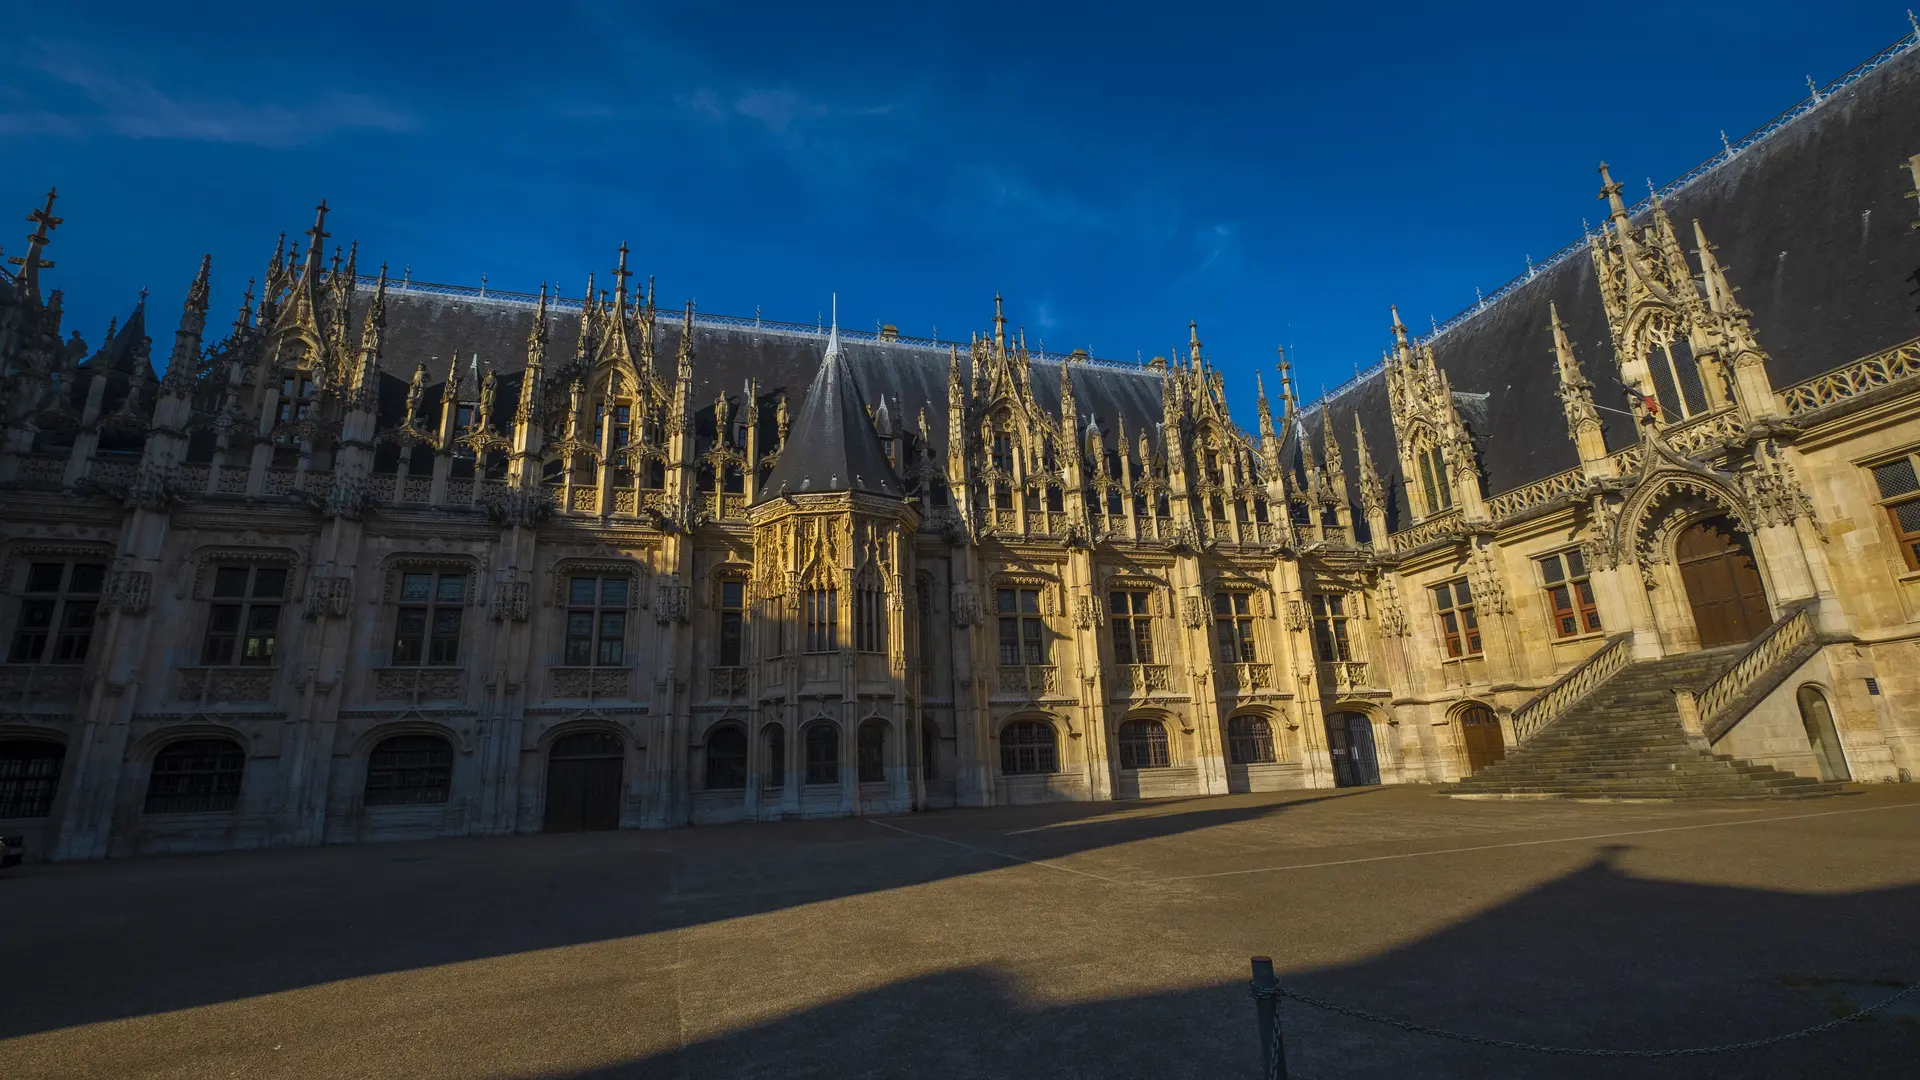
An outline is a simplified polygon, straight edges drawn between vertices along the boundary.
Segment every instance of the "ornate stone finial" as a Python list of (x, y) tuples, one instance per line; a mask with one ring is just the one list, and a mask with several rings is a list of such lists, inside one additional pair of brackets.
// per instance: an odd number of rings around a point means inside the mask
[(62, 218), (54, 216), (52, 212), (57, 196), (57, 188), (50, 188), (44, 208), (33, 210), (26, 219), (36, 225), (35, 231), (27, 237), (28, 249), (25, 255), (8, 257), (7, 262), (12, 265), (21, 267), (20, 280), (25, 284), (28, 294), (38, 301), (38, 270), (54, 268), (54, 262), (40, 258), (42, 252), (51, 240), (50, 232), (63, 222)]
[(1003, 308), (1003, 298), (997, 291), (994, 298), (995, 308), (994, 324), (995, 328), (995, 343), (998, 351), (1004, 354), (1007, 346), (1007, 341), (1005, 329), (1006, 323)]
[(623, 309), (627, 296), (627, 281), (631, 274), (628, 268), (628, 261), (629, 249), (627, 244), (623, 241), (618, 250), (618, 262), (613, 272), (616, 279), (615, 294)]
[(1356, 448), (1360, 478), (1360, 494), (1363, 511), (1369, 518), (1384, 511), (1386, 503), (1383, 485), (1373, 463), (1359, 414), (1357, 410), (1354, 417)]

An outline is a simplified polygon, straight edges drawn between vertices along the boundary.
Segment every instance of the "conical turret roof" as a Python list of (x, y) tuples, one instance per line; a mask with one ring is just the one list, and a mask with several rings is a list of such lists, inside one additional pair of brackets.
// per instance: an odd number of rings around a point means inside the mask
[(840, 346), (836, 321), (820, 366), (793, 421), (786, 443), (756, 502), (802, 493), (859, 492), (901, 498), (904, 493), (866, 409), (864, 399)]

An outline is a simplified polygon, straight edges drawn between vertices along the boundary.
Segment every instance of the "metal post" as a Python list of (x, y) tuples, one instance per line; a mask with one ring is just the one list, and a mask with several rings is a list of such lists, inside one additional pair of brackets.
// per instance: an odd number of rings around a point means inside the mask
[(1287, 1075), (1278, 1008), (1279, 1000), (1276, 993), (1278, 985), (1271, 958), (1264, 956), (1256, 956), (1251, 959), (1252, 985), (1255, 995), (1257, 1024), (1266, 1076), (1271, 1080), (1285, 1080)]

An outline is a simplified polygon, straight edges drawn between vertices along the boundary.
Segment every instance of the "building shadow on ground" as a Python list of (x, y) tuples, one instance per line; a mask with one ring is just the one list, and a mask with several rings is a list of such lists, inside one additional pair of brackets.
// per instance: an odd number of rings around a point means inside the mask
[[(1919, 886), (1822, 896), (1634, 877), (1614, 864), (1618, 849), (1603, 849), (1584, 867), (1417, 941), (1348, 966), (1286, 971), (1282, 981), (1295, 990), (1384, 1014), (1483, 1037), (1566, 1046), (1642, 1049), (1697, 1047), (1768, 1037), (1824, 1022), (1920, 979)], [(1209, 1078), (1261, 1076), (1253, 1010), (1246, 983), (1236, 979), (1161, 993), (1100, 996), (1061, 1005), (1034, 1001), (1013, 978), (990, 970), (962, 969), (899, 982), (656, 1055), (585, 1071), (550, 1074), (572, 1080), (679, 1077)], [(1855, 1022), (1810, 1038), (1716, 1056), (1618, 1060), (1563, 1057), (1444, 1041), (1289, 1003), (1282, 1010), (1293, 1076), (1310, 1078), (1684, 1078), (1731, 1076), (1760, 1080), (1912, 1075), (1920, 1001), (1884, 1017)], [(1289, 926), (1274, 925), (1274, 953), (1284, 969)]]
[(0, 879), (5, 979), (0, 977), (0, 1038), (224, 1002), (353, 978), (648, 934), (1006, 868), (1023, 860), (1064, 858), (1100, 849), (1275, 816), (1318, 802), (1375, 795), (1381, 788), (1290, 795), (1134, 804), (1080, 804), (657, 831), (475, 838), (24, 866)]

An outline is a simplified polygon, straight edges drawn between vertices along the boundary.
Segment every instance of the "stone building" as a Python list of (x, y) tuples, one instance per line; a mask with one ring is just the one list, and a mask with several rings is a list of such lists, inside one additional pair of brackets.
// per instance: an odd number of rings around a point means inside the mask
[(1920, 751), (1920, 163), (1920, 51), (1909, 42), (1635, 207), (1602, 167), (1603, 221), (1582, 242), (1456, 319), (1417, 338), (1393, 315), (1383, 364), (1305, 408), (1280, 364), (1278, 408), (1259, 387), (1252, 432), (1238, 426), (1196, 326), (1182, 354), (1134, 366), (1031, 350), (1001, 311), (965, 344), (660, 310), (619, 256), (609, 289), (589, 280), (580, 300), (457, 289), (360, 273), (354, 251), (327, 253), (326, 207), (291, 252), (281, 243), (225, 331), (209, 331), (212, 268), (203, 260), (162, 364), (153, 358), (144, 301), (94, 349), (62, 327), (60, 293), (44, 291), (54, 196), (0, 282), (0, 630), (0, 831), (26, 833), (32, 857), (68, 858), (430, 836), (713, 823), (1049, 800), (1099, 800), (1372, 783), (1447, 783), (1455, 793), (1789, 794), (1912, 776)]

